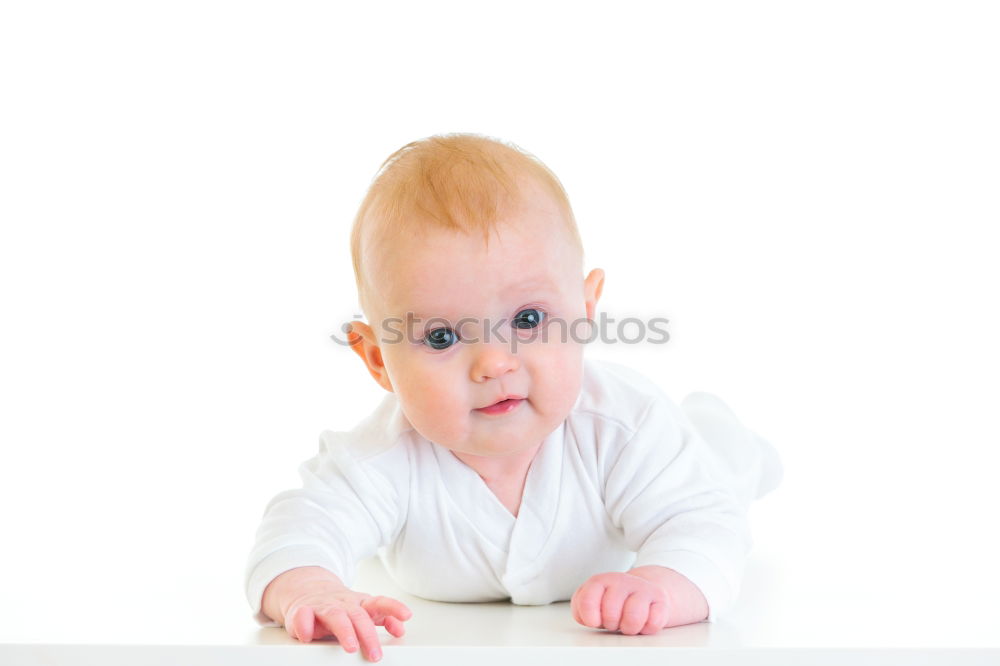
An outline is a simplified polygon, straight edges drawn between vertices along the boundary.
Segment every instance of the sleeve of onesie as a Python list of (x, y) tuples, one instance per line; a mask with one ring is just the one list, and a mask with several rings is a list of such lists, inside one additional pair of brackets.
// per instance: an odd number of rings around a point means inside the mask
[(352, 586), (358, 562), (375, 554), (379, 548), (393, 542), (405, 518), (406, 487), (408, 483), (406, 449), (402, 446), (394, 446), (383, 452), (366, 457), (354, 454), (345, 433), (325, 431), (320, 435), (320, 453), (299, 465), (298, 471), (303, 483), (301, 488), (280, 492), (266, 506), (246, 567), (244, 578), (245, 590), (255, 620), (262, 626), (280, 626), (261, 611), (262, 594), (269, 582), (285, 571), (302, 566), (320, 566), (334, 573), (348, 586)]
[(605, 500), (612, 522), (622, 529), (627, 545), (638, 554), (633, 566), (659, 565), (680, 572), (698, 587), (708, 602), (710, 623), (734, 603), (739, 590), (746, 557), (752, 545), (745, 509), (724, 483), (707, 444), (682, 411), (663, 393), (649, 405), (634, 433), (620, 448), (607, 473), (605, 487)]

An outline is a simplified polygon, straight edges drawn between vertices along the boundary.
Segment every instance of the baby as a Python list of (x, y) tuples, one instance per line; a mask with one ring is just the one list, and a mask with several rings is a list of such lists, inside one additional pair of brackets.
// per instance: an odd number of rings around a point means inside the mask
[(318, 454), (298, 467), (304, 487), (279, 493), (267, 506), (246, 569), (246, 592), (256, 620), (304, 641), (333, 635), (349, 653), (358, 649), (373, 662), (381, 657), (376, 625), (399, 637), (412, 612), (400, 601), (351, 589), (357, 562), (377, 554), (399, 587), (426, 599), (461, 602), (508, 600), (516, 604), (545, 604), (568, 599), (574, 619), (584, 626), (635, 635), (715, 618), (735, 602), (751, 541), (747, 521), (748, 504), (779, 484), (782, 464), (769, 444), (741, 424), (723, 402), (711, 394), (693, 393), (676, 406), (651, 380), (624, 365), (584, 358), (584, 349), (605, 276), (600, 268), (583, 275), (583, 249), (569, 202), (559, 180), (538, 160), (511, 144), (474, 134), (449, 134), (412, 142), (387, 158), (356, 215), (351, 241), (358, 298), (370, 325), (355, 321), (348, 339), (376, 383), (388, 392), (375, 410), (348, 432), (323, 431)]

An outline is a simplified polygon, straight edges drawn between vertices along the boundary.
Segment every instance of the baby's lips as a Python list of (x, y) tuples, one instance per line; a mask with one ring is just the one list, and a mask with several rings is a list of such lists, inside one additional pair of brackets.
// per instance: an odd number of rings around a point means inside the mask
[(491, 407), (507, 400), (523, 400), (525, 396), (518, 394), (505, 394), (505, 395), (498, 397), (488, 404), (476, 409), (484, 409), (488, 407)]

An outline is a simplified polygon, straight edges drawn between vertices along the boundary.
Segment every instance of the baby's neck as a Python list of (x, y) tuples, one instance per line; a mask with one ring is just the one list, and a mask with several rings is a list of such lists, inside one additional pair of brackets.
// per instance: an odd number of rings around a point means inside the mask
[(534, 446), (517, 453), (505, 456), (483, 456), (453, 451), (453, 455), (475, 471), (488, 484), (500, 484), (513, 481), (523, 482), (532, 461), (539, 450), (542, 442), (540, 442)]

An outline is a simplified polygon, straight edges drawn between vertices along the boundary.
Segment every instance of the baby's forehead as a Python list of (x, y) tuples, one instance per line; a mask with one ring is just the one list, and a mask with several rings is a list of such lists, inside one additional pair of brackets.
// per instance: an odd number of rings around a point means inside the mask
[(517, 270), (504, 270), (504, 265), (491, 265), (478, 272), (473, 264), (464, 266), (462, 271), (450, 270), (427, 258), (435, 256), (430, 252), (416, 264), (395, 274), (385, 274), (381, 288), (385, 315), (391, 317), (404, 317), (410, 314), (421, 319), (440, 317), (451, 319), (464, 317), (498, 308), (516, 307), (530, 303), (555, 303), (565, 298), (572, 289), (572, 285), (581, 279), (571, 267), (560, 261), (543, 261), (519, 266)]
[(484, 281), (502, 286), (509, 286), (510, 281), (524, 277), (530, 280), (533, 276), (560, 277), (579, 269), (577, 265), (580, 253), (570, 241), (568, 232), (528, 221), (515, 224), (507, 223), (480, 233), (431, 230), (394, 239), (385, 255), (384, 271), (408, 273), (414, 279), (463, 280)]

